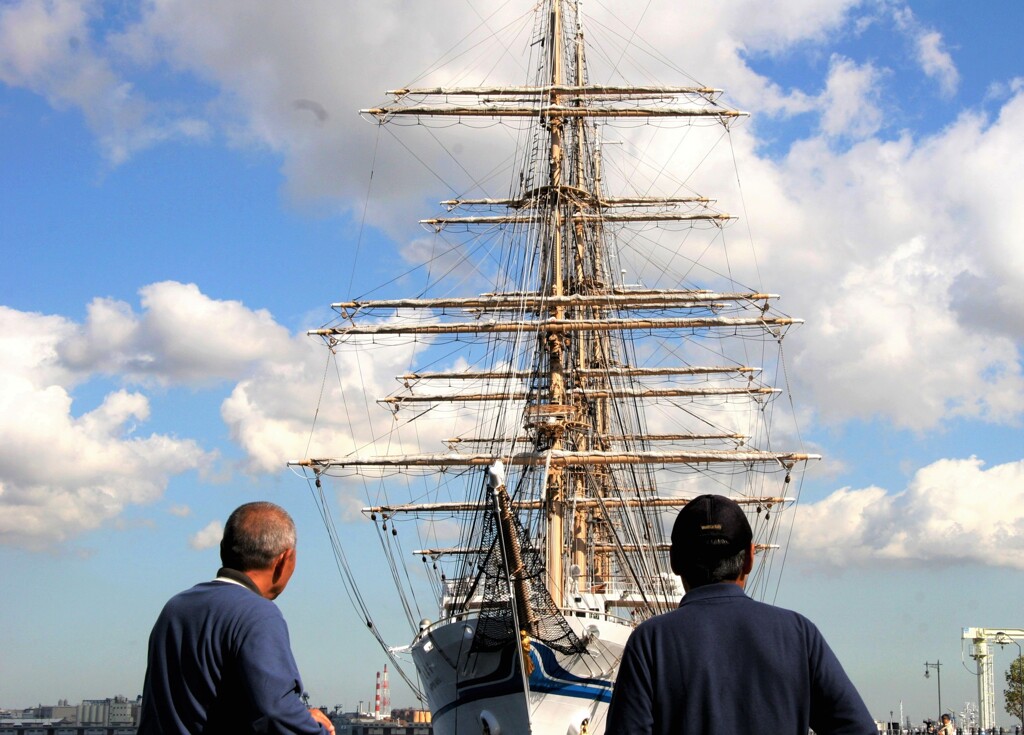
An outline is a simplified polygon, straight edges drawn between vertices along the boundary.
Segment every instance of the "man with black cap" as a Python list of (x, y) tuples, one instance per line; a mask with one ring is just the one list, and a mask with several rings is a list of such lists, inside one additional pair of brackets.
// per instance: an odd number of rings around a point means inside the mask
[(756, 732), (777, 735), (806, 735), (811, 728), (818, 735), (874, 735), (878, 731), (862, 700), (815, 625), (800, 614), (749, 599), (743, 589), (754, 562), (753, 534), (745, 513), (734, 501), (718, 495), (703, 495), (690, 501), (680, 512), (672, 531), (671, 562), (673, 571), (681, 577), (686, 593), (677, 610), (649, 619), (637, 627), (626, 644), (609, 709), (606, 730), (609, 735), (658, 735), (672, 733), (699, 733), (703, 735), (737, 735)]

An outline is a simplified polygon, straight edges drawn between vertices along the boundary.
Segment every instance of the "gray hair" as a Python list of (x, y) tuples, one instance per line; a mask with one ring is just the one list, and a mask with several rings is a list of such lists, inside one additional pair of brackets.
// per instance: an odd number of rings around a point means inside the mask
[(293, 520), (284, 509), (270, 502), (260, 501), (245, 504), (237, 508), (228, 519), (220, 546), (222, 564), (226, 567), (242, 571), (268, 568), (280, 553), (296, 547), (296, 532)]
[(721, 582), (737, 580), (741, 575), (747, 560), (747, 549), (742, 549), (734, 555), (710, 562), (707, 566), (685, 559), (680, 560), (680, 567), (676, 570), (689, 586), (693, 588)]

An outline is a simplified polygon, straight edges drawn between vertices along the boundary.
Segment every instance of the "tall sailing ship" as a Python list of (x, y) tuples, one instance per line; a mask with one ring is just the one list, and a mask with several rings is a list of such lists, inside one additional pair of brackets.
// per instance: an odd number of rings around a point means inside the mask
[[(729, 494), (748, 510), (759, 555), (751, 590), (770, 596), (773, 558), (794, 494), (791, 481), (813, 455), (774, 448), (768, 423), (778, 404), (782, 337), (798, 321), (775, 310), (776, 295), (738, 285), (711, 252), (733, 217), (683, 186), (653, 196), (631, 175), (606, 164), (612, 142), (627, 146), (638, 123), (680, 132), (702, 123), (727, 133), (742, 113), (721, 103), (721, 91), (703, 86), (644, 86), (591, 83), (579, 0), (548, 0), (537, 7), (530, 48), (533, 79), (524, 86), (406, 88), (390, 91), (388, 103), (361, 112), (379, 124), (488, 121), (507, 124), (517, 149), (510, 185), (502, 193), (450, 197), (442, 214), (422, 222), (436, 233), (462, 232), (467, 240), (449, 246), (446, 272), (409, 297), (351, 299), (333, 305), (339, 319), (315, 332), (337, 354), (411, 343), (412, 368), (398, 376), (400, 389), (378, 400), (395, 413), (392, 425), (358, 450), (292, 461), (316, 483), (325, 519), (333, 515), (323, 478), (360, 476), (381, 500), (363, 510), (378, 529), (391, 574), (412, 627), (407, 641), (388, 641), (371, 619), (368, 623), (397, 666), (416, 664), (405, 678), (429, 705), (437, 734), (601, 734), (623, 646), (636, 623), (676, 606), (683, 592), (668, 563), (668, 530), (678, 509), (697, 493)], [(490, 279), (486, 293), (455, 295), (468, 272)], [(330, 528), (342, 569), (351, 570), (339, 533)], [(424, 584), (438, 606), (422, 620)], [(438, 436), (436, 416), (449, 416), (453, 433)], [(415, 524), (415, 535), (397, 530), (407, 520)], [(634, 190), (611, 194), (610, 182)], [(710, 234), (699, 246), (692, 232)], [(353, 590), (358, 606), (370, 606)]]

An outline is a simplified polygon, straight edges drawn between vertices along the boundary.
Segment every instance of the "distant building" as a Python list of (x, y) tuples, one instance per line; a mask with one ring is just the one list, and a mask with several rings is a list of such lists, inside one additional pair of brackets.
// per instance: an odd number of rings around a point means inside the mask
[(133, 702), (122, 696), (118, 696), (112, 700), (108, 700), (108, 718), (106, 724), (110, 726), (133, 726), (137, 724), (137, 717), (139, 710), (140, 699)]
[(429, 711), (410, 709), (394, 710), (390, 719), (379, 719), (368, 713), (332, 713), (331, 719), (335, 726), (337, 735), (432, 735), (432, 726), (429, 720)]
[(77, 706), (68, 704), (68, 700), (64, 699), (58, 701), (57, 705), (41, 705), (34, 709), (35, 716), (42, 719), (48, 719), (71, 725), (77, 724)]
[(77, 706), (77, 721), (79, 725), (86, 726), (94, 725), (97, 726), (106, 726), (108, 722), (110, 699), (90, 699), (84, 700)]
[[(107, 735), (124, 731), (135, 731), (141, 707), (141, 697), (131, 700), (123, 696), (117, 696), (112, 698), (83, 700), (79, 705), (70, 705), (66, 699), (58, 701), (56, 705), (40, 705), (22, 710), (0, 709), (0, 723), (5, 727), (15, 727), (18, 722), (31, 723), (37, 727), (45, 728), (44, 735), (72, 735), (85, 732), (88, 727), (97, 731), (86, 735)], [(7, 729), (0, 729), (0, 735), (5, 735)], [(19, 733), (29, 733), (24, 728)]]

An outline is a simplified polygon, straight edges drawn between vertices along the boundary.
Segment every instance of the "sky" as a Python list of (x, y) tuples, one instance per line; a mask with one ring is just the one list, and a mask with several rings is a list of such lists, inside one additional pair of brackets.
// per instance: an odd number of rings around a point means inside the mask
[[(423, 238), (415, 222), (449, 194), (449, 170), (416, 165), (403, 146), (357, 115), (391, 89), (424, 80), (478, 83), (481, 58), (446, 56), (454, 40), (489, 38), (529, 10), (529, 3), (339, 2), (0, 0), (0, 556), (5, 590), (0, 599), (0, 707), (141, 693), (148, 630), (167, 596), (215, 573), (221, 524), (238, 503), (265, 498), (288, 507), (300, 530), (299, 569), (279, 603), (290, 624), (295, 654), (313, 703), (351, 707), (372, 699), (374, 675), (386, 661), (350, 604), (310, 491), (284, 464), (305, 453), (324, 369), (323, 349), (304, 332), (332, 320), (331, 303), (386, 282), (415, 263)], [(824, 456), (805, 480), (777, 603), (804, 612), (821, 627), (877, 719), (935, 717), (939, 686), (923, 664), (940, 662), (942, 707), (958, 712), (978, 698), (973, 664), (960, 637), (963, 626), (1024, 628), (1024, 316), (1024, 145), (1024, 56), (1018, 47), (1024, 4), (817, 0), (697, 2), (588, 3), (596, 43), (603, 33), (657, 49), (665, 68), (725, 90), (730, 103), (753, 114), (734, 133), (733, 151), (762, 280), (804, 324), (787, 342), (787, 375), (800, 411), (803, 442)], [(339, 532), (361, 549), (353, 499), (338, 492)], [(996, 650), (997, 723), (1012, 724), (998, 695), (1016, 646)], [(503, 56), (483, 58), (517, 84), (522, 70)], [(477, 71), (449, 77), (441, 58)], [(385, 386), (391, 374), (384, 365), (367, 383)], [(345, 443), (340, 428), (324, 439)]]

